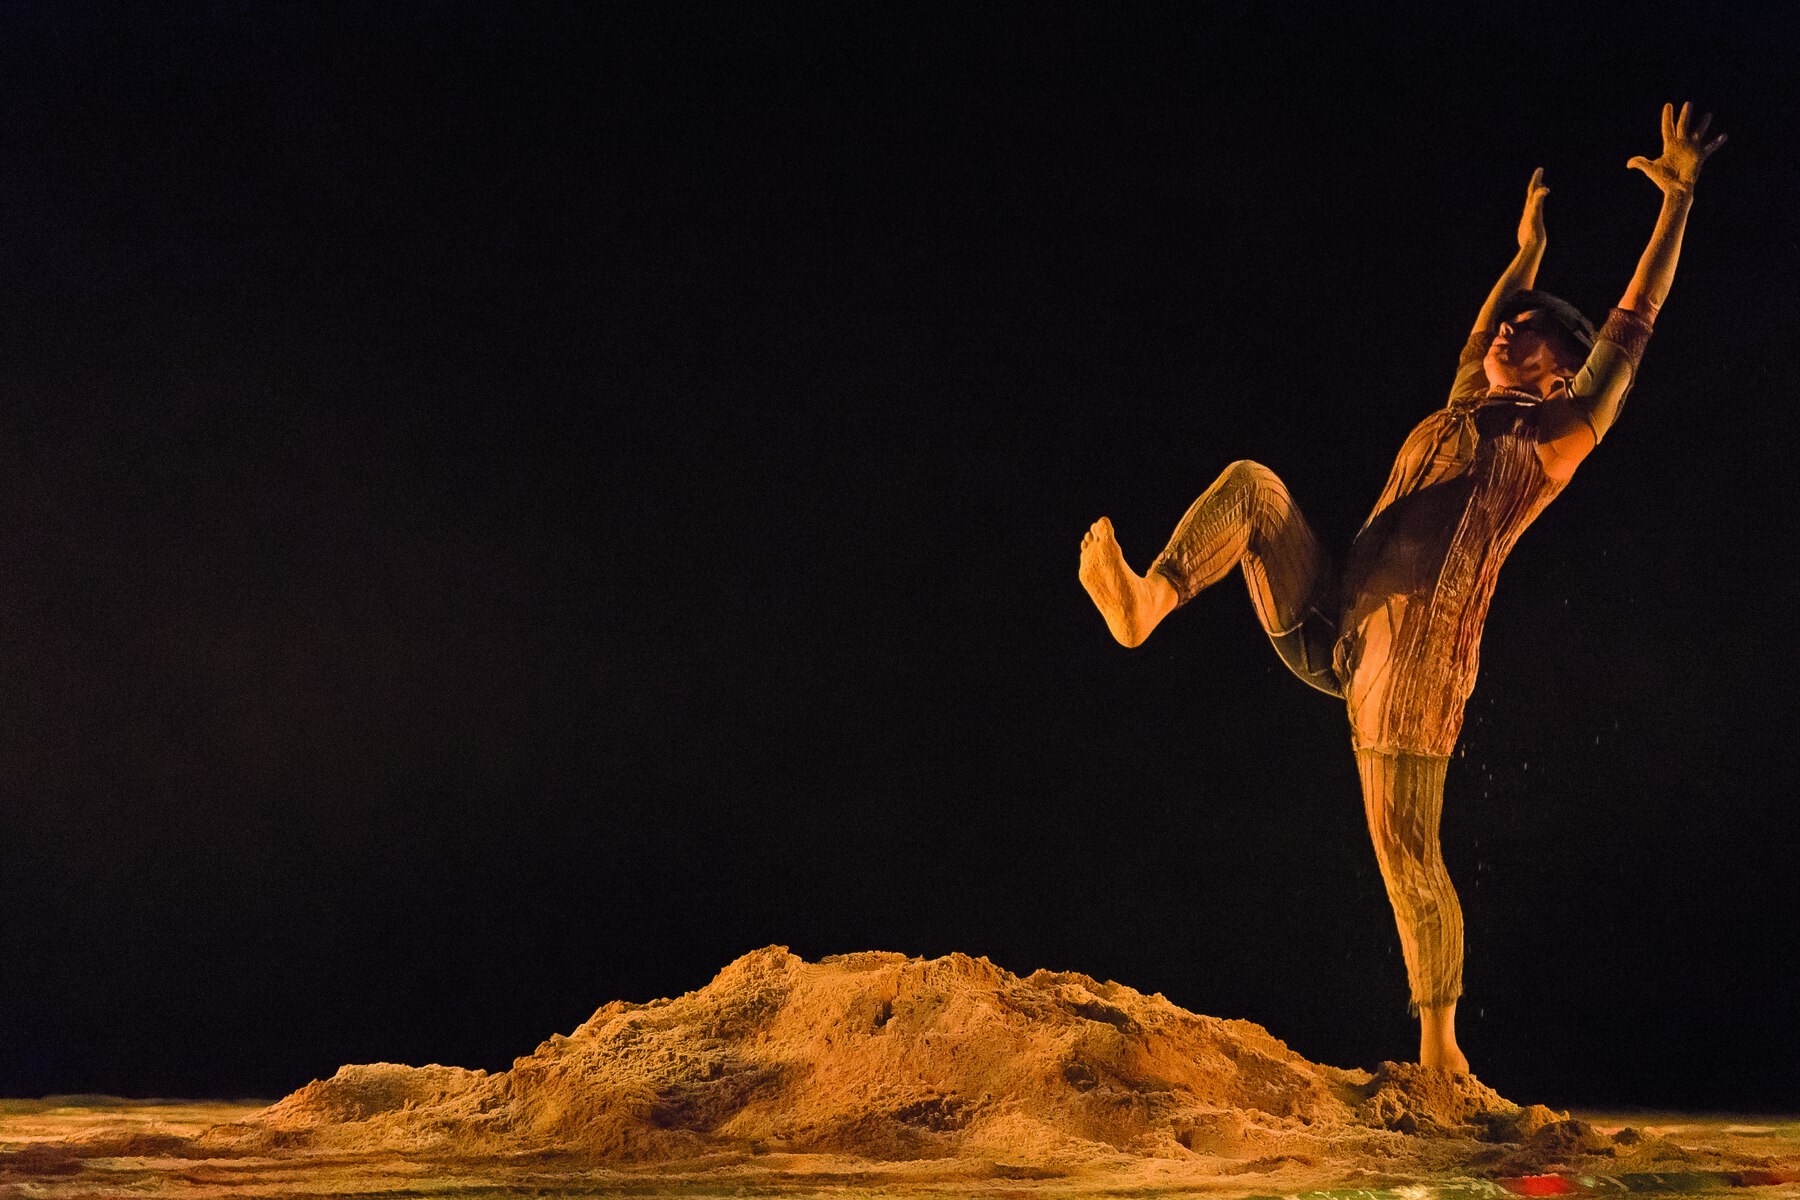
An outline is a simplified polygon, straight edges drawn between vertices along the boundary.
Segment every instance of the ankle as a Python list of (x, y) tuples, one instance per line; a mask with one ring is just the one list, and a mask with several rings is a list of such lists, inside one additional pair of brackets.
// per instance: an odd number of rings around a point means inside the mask
[(1136, 586), (1138, 601), (1136, 619), (1144, 637), (1180, 604), (1179, 594), (1169, 580), (1158, 571), (1152, 569), (1147, 571)]

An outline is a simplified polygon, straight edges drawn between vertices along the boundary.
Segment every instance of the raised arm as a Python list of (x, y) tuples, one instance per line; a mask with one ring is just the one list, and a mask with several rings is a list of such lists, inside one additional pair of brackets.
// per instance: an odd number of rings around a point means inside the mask
[(1450, 396), (1452, 402), (1481, 394), (1487, 385), (1482, 361), (1495, 334), (1499, 306), (1512, 292), (1532, 288), (1548, 242), (1542, 205), (1550, 190), (1542, 184), (1542, 168), (1534, 170), (1528, 186), (1526, 200), (1517, 231), (1518, 251), (1487, 296), (1461, 354)]
[(1490, 333), (1495, 328), (1497, 310), (1506, 297), (1518, 290), (1532, 289), (1547, 246), (1547, 235), (1543, 211), (1543, 203), (1550, 190), (1542, 184), (1542, 167), (1534, 171), (1529, 183), (1525, 205), (1517, 231), (1518, 251), (1490, 292), (1478, 314), (1472, 331), (1477, 334)]
[(1709, 113), (1690, 123), (1691, 105), (1684, 103), (1677, 118), (1672, 105), (1665, 105), (1662, 114), (1663, 149), (1656, 161), (1637, 156), (1627, 161), (1628, 168), (1641, 170), (1663, 191), (1663, 203), (1654, 230), (1620, 302), (1606, 321), (1584, 366), (1569, 384), (1564, 411), (1547, 413), (1541, 451), (1549, 473), (1566, 477), (1615, 422), (1630, 386), (1657, 312), (1666, 300), (1675, 271), (1694, 190), (1702, 164), (1726, 139), (1723, 133), (1709, 142), (1702, 140), (1711, 118)]
[(1663, 191), (1663, 203), (1654, 231), (1618, 306), (1651, 322), (1667, 297), (1674, 276), (1693, 193), (1703, 162), (1727, 139), (1723, 133), (1709, 142), (1701, 141), (1712, 119), (1709, 113), (1690, 125), (1691, 104), (1684, 103), (1677, 118), (1670, 103), (1662, 111), (1663, 153), (1654, 161), (1636, 155), (1627, 162), (1628, 168), (1641, 170)]

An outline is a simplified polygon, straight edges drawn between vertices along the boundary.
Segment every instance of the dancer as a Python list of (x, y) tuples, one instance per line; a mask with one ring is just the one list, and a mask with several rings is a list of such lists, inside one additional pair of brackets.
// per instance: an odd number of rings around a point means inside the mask
[(1533, 173), (1518, 231), (1518, 252), (1487, 297), (1463, 351), (1447, 405), (1428, 416), (1408, 435), (1373, 511), (1355, 539), (1340, 576), (1279, 479), (1263, 465), (1233, 463), (1188, 510), (1165, 548), (1141, 577), (1127, 567), (1108, 518), (1097, 520), (1082, 542), (1079, 578), (1120, 644), (1135, 648), (1173, 610), (1241, 565), (1257, 615), (1283, 661), (1305, 682), (1346, 702), (1371, 838), (1400, 934), (1424, 1065), (1468, 1071), (1453, 1024), (1462, 981), (1463, 935), (1460, 907), (1443, 862), (1438, 836), (1445, 771), (1475, 679), (1480, 634), (1501, 563), (1522, 532), (1555, 497), (1616, 420), (1674, 273), (1699, 168), (1726, 137), (1703, 140), (1711, 115), (1692, 121), (1689, 104), (1664, 106), (1660, 157), (1630, 159), (1664, 193), (1659, 219), (1623, 297), (1599, 331), (1568, 303), (1532, 288), (1546, 245), (1542, 170)]

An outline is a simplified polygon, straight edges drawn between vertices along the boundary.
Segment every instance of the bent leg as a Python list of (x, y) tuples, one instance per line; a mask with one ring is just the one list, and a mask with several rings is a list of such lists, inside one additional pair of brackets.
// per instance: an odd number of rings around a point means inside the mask
[(1161, 620), (1178, 605), (1178, 598), (1167, 580), (1153, 572), (1140, 577), (1126, 564), (1109, 519), (1102, 517), (1093, 524), (1081, 543), (1079, 579), (1118, 642), (1129, 648), (1140, 645)]
[(1421, 1062), (1466, 1070), (1468, 1065), (1454, 1042), (1453, 1007), (1462, 990), (1463, 924), (1460, 905), (1442, 857), (1439, 835), (1447, 757), (1359, 748), (1356, 753), (1369, 829), (1400, 937), (1411, 989), (1412, 1007), (1423, 1016)]
[(1163, 577), (1175, 591), (1178, 605), (1224, 577), (1235, 566), (1241, 566), (1256, 615), (1287, 666), (1303, 681), (1334, 696), (1342, 692), (1332, 668), (1332, 650), (1337, 638), (1335, 584), (1328, 557), (1282, 481), (1269, 469), (1252, 461), (1235, 462), (1196, 500), (1178, 524), (1166, 548), (1152, 564), (1148, 575)]

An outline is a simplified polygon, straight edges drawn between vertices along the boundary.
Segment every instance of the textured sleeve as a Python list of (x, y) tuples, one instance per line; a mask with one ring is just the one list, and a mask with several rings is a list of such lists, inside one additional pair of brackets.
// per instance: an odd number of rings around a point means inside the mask
[(1472, 331), (1462, 351), (1449, 399), (1453, 401), (1471, 398), (1485, 392), (1487, 384), (1483, 361), (1495, 335), (1494, 329)]
[(1651, 333), (1651, 323), (1635, 312), (1614, 308), (1606, 321), (1585, 364), (1570, 385), (1570, 396), (1577, 409), (1593, 428), (1597, 441), (1603, 438), (1617, 418), (1635, 378), (1636, 370)]

